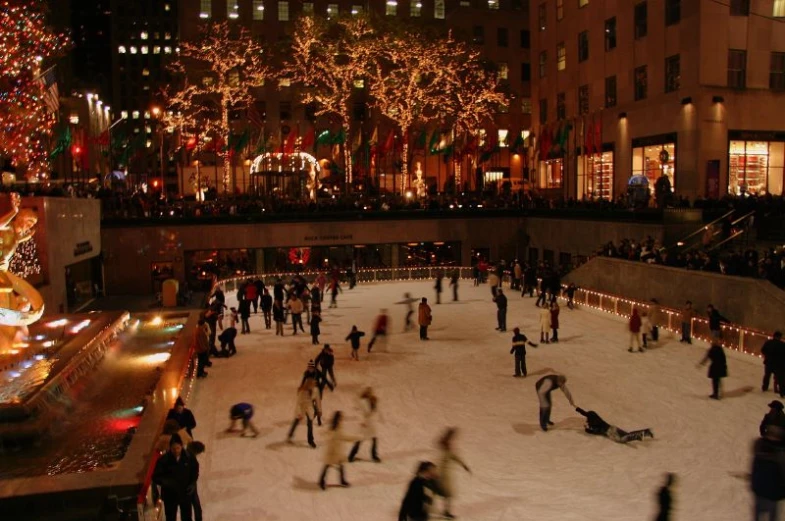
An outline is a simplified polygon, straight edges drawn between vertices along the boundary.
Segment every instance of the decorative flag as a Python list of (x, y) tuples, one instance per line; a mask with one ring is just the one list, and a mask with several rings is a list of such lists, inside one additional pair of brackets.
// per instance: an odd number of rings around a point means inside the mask
[(59, 110), (59, 93), (56, 74), (56, 66), (52, 66), (39, 76), (38, 81), (42, 88), (44, 100), (49, 111), (54, 114), (57, 114)]
[(333, 139), (329, 130), (328, 131), (327, 129), (320, 132), (316, 140), (316, 145), (323, 144), (332, 144)]
[(524, 141), (522, 133), (518, 133), (518, 135), (516, 139), (511, 146), (510, 151), (513, 154), (519, 154), (523, 151), (524, 145)]
[(231, 148), (234, 152), (239, 153), (246, 148), (249, 142), (250, 138), (250, 133), (247, 128), (241, 135), (235, 137), (234, 143)]
[(587, 119), (585, 126), (584, 147), (584, 151), (585, 155), (589, 156), (593, 154), (594, 143), (594, 139), (593, 135), (594, 131), (593, 119), (590, 115)]
[(308, 131), (303, 137), (301, 141), (301, 149), (304, 150), (308, 149), (314, 146), (315, 142), (315, 130), (313, 126), (311, 126)]
[(423, 127), (414, 144), (414, 149), (424, 150), (426, 146), (427, 134), (425, 127)]
[(439, 153), (438, 146), (440, 139), (440, 133), (438, 129), (434, 129), (433, 133), (432, 133), (428, 147), (430, 154), (434, 155)]
[(289, 133), (284, 144), (283, 151), (284, 154), (293, 154), (295, 150), (296, 141), (298, 136), (298, 131), (299, 127), (295, 126)]
[(375, 155), (377, 151), (378, 145), (378, 127), (375, 127), (372, 135), (370, 139), (367, 144), (369, 151), (369, 155)]
[(194, 135), (188, 138), (186, 142), (186, 150), (188, 151), (192, 151), (197, 147), (198, 141), (198, 136)]
[(594, 153), (602, 153), (602, 117), (599, 113), (595, 119), (594, 126)]
[(380, 149), (380, 154), (386, 154), (392, 151), (394, 146), (394, 131), (391, 129), (388, 134), (384, 144)]
[(261, 129), (264, 127), (264, 118), (258, 108), (256, 103), (251, 103), (247, 111), (248, 119), (251, 124), (255, 127)]
[(64, 152), (70, 147), (72, 139), (71, 131), (69, 126), (65, 126), (58, 137), (56, 143), (55, 147), (50, 154), (50, 158), (53, 159), (58, 155)]
[(342, 127), (338, 132), (339, 133), (334, 136), (332, 140), (332, 144), (336, 145), (340, 145), (345, 143), (346, 139), (346, 135), (345, 131)]

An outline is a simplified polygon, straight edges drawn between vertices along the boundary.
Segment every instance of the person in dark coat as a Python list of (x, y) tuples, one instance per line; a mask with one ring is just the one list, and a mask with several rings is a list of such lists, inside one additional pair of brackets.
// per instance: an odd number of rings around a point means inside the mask
[(244, 299), (238, 302), (239, 313), (241, 320), (241, 334), (245, 334), (250, 333), (249, 319), (251, 312), (251, 303), (248, 299)]
[(261, 296), (260, 302), (260, 306), (264, 317), (265, 325), (265, 329), (271, 329), (273, 299), (268, 290), (265, 288)]
[(575, 283), (569, 283), (565, 291), (568, 299), (567, 306), (570, 309), (574, 309), (574, 296), (578, 288)]
[(237, 352), (235, 344), (235, 339), (237, 335), (237, 330), (233, 327), (228, 327), (217, 337), (221, 345), (221, 350), (219, 355), (223, 357), (229, 357), (235, 355)]
[(554, 298), (550, 304), (551, 325), (552, 333), (552, 337), (550, 341), (558, 343), (559, 339), (558, 337), (559, 321), (560, 308), (556, 299)]
[(783, 428), (772, 425), (767, 428), (764, 436), (755, 441), (753, 448), (753, 459), (750, 480), (752, 490), (755, 496), (755, 503), (754, 507), (755, 521), (765, 521), (778, 520), (780, 503), (785, 497), (785, 450), (783, 446)]
[(453, 271), (453, 272), (450, 278), (450, 283), (448, 284), (452, 287), (453, 293), (453, 302), (458, 301), (458, 290), (460, 274), (458, 269)]
[[(261, 279), (257, 279), (253, 281), (253, 284), (256, 288), (257, 297), (261, 300), (261, 297), (264, 293), (266, 288), (264, 283)], [(256, 313), (256, 309), (255, 307), (255, 311)]]
[(501, 332), (506, 331), (507, 302), (507, 299), (503, 292), (501, 288), (499, 288), (496, 293), (494, 300), (497, 306), (497, 319), (498, 325), (496, 329)]
[(229, 414), (230, 424), (226, 431), (228, 433), (234, 432), (237, 421), (241, 421), (242, 427), (241, 436), (245, 437), (247, 431), (250, 430), (254, 438), (258, 436), (259, 432), (258, 430), (251, 420), (254, 415), (254, 409), (252, 405), (245, 402), (234, 404), (230, 409)]
[(440, 297), (443, 290), (443, 273), (439, 270), (436, 275), (435, 281), (435, 285), (434, 287), (436, 295), (436, 304), (440, 304)]
[(537, 347), (537, 344), (532, 343), (525, 335), (521, 333), (520, 328), (514, 328), (514, 335), (512, 339), (513, 344), (509, 354), (515, 354), (515, 377), (527, 377), (526, 356), (526, 346), (527, 344), (533, 347)]
[[(198, 493), (198, 482), (194, 489), (194, 493), (192, 496), (192, 505), (194, 516), (194, 521), (203, 521), (203, 515), (200, 499)], [(187, 449), (188, 454), (193, 460), (198, 462), (197, 457), (205, 451), (205, 446), (203, 442), (195, 441), (188, 444)]]
[(196, 427), (196, 420), (191, 410), (185, 407), (185, 403), (180, 396), (176, 400), (173, 408), (169, 410), (166, 419), (168, 420), (173, 419), (177, 421), (179, 425), (187, 431), (190, 436), (193, 436), (192, 430)]
[(712, 394), (710, 398), (720, 400), (719, 394), (720, 390), (721, 379), (727, 376), (727, 360), (723, 349), (721, 345), (715, 343), (711, 346), (703, 360), (700, 362), (699, 366), (705, 365), (709, 361), (708, 376), (712, 381)]
[(658, 509), (658, 514), (654, 521), (671, 521), (671, 513), (673, 504), (672, 489), (675, 485), (676, 481), (676, 475), (672, 473), (667, 473), (664, 485), (659, 490), (657, 495)]
[(586, 411), (578, 406), (575, 411), (586, 417), (585, 432), (589, 434), (606, 436), (610, 439), (619, 443), (627, 443), (631, 441), (640, 441), (646, 438), (654, 438), (651, 429), (644, 429), (628, 432), (609, 424), (605, 421), (594, 411)]
[(761, 390), (765, 392), (768, 390), (771, 377), (774, 374), (774, 391), (779, 392), (781, 397), (785, 396), (785, 389), (782, 389), (779, 384), (785, 362), (785, 344), (781, 341), (782, 333), (779, 331), (775, 331), (772, 339), (767, 340), (763, 345), (761, 349), (761, 353), (764, 361), (764, 373)]
[(398, 517), (398, 521), (427, 521), (429, 518), (429, 511), (433, 501), (433, 495), (439, 492), (437, 482), (438, 475), (436, 465), (429, 461), (424, 461), (419, 464), (416, 475), (409, 484), (406, 494), (402, 502)]
[(283, 304), (281, 300), (276, 299), (273, 304), (272, 312), (272, 316), (274, 321), (276, 325), (276, 335), (284, 336), (283, 326), (285, 321), (285, 317)]
[(783, 403), (777, 399), (768, 404), (769, 410), (764, 417), (759, 427), (760, 435), (764, 436), (768, 427), (772, 425), (785, 429), (785, 412), (783, 412)]
[[(330, 344), (325, 344), (322, 350), (314, 361), (315, 365), (321, 372), (322, 377), (327, 386), (332, 390), (337, 386), (337, 381), (336, 381), (333, 368), (335, 360), (334, 354)], [(328, 380), (328, 373), (330, 378)]]
[(530, 298), (533, 298), (537, 283), (537, 277), (536, 268), (533, 266), (527, 266), (524, 272), (524, 282), (521, 297), (528, 293)]
[(352, 351), (351, 356), (355, 361), (359, 361), (360, 338), (366, 335), (364, 332), (358, 330), (357, 326), (353, 325), (351, 331), (344, 340), (350, 341)]
[(710, 332), (710, 336), (713, 341), (718, 340), (722, 337), (721, 324), (730, 322), (727, 318), (720, 314), (720, 313), (711, 303), (707, 307), (707, 312)]
[(312, 315), (310, 322), (310, 331), (312, 338), (312, 345), (319, 345), (320, 325), (319, 325), (322, 320), (318, 312)]
[(566, 386), (566, 375), (551, 374), (543, 377), (537, 381), (535, 386), (538, 397), (540, 409), (539, 417), (541, 429), (546, 432), (549, 426), (555, 425), (550, 420), (552, 405), (551, 393), (557, 389), (561, 389), (572, 406), (576, 407), (570, 392)]
[(165, 517), (166, 521), (176, 521), (178, 509), (180, 510), (180, 521), (192, 521), (192, 513), (193, 495), (196, 491), (196, 484), (199, 474), (199, 465), (197, 460), (189, 455), (184, 449), (180, 436), (174, 433), (170, 441), (170, 448), (156, 463), (152, 478), (154, 484), (161, 487), (161, 495), (164, 506)]
[(277, 278), (275, 283), (273, 287), (273, 296), (274, 300), (278, 300), (283, 302), (285, 298), (285, 287), (281, 279)]

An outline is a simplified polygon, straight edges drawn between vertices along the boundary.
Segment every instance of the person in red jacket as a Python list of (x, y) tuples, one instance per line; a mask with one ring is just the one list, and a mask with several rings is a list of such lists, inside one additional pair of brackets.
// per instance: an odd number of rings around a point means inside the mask
[(381, 337), (382, 350), (385, 351), (387, 333), (389, 318), (386, 309), (381, 309), (379, 314), (376, 319), (374, 327), (374, 333), (367, 347), (368, 354), (370, 353), (377, 340), (378, 337)]
[(639, 352), (643, 352), (643, 349), (641, 345), (640, 336), (642, 322), (637, 308), (633, 308), (628, 326), (630, 334), (630, 346), (628, 350), (630, 352), (634, 352), (633, 346), (637, 346)]
[(257, 291), (257, 287), (252, 283), (245, 284), (245, 299), (249, 301), (253, 307), (253, 312), (255, 315), (258, 311), (259, 296)]

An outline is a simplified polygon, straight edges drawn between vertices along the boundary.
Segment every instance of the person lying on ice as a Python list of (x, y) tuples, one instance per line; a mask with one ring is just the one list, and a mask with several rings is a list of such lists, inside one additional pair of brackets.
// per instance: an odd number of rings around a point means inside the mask
[(626, 443), (632, 441), (640, 441), (646, 438), (654, 438), (653, 434), (650, 429), (646, 429), (629, 432), (627, 432), (607, 423), (594, 411), (585, 411), (579, 407), (575, 407), (577, 412), (586, 417), (586, 421), (585, 432), (595, 435), (603, 435), (614, 441), (621, 443)]

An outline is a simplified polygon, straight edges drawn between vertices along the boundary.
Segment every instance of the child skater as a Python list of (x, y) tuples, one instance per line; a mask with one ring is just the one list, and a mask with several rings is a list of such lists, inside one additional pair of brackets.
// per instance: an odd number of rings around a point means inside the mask
[(514, 328), (514, 335), (512, 339), (513, 344), (510, 353), (515, 355), (515, 377), (527, 377), (526, 356), (526, 344), (536, 348), (537, 344), (532, 343), (525, 335), (521, 333), (520, 328)]
[(351, 357), (354, 361), (359, 361), (360, 338), (366, 335), (364, 332), (358, 330), (356, 325), (353, 325), (351, 332), (347, 336), (345, 340), (351, 342), (351, 350), (352, 348)]
[(346, 460), (344, 445), (347, 442), (356, 441), (357, 438), (344, 434), (342, 427), (342, 415), (341, 411), (336, 411), (330, 423), (330, 435), (324, 453), (324, 466), (319, 481), (319, 485), (322, 490), (326, 490), (326, 478), (327, 472), (330, 467), (337, 467), (340, 477), (340, 484), (343, 488), (351, 485), (345, 480), (344, 467), (344, 463)]
[(319, 345), (320, 323), (322, 320), (319, 312), (314, 312), (311, 317), (310, 324), (310, 331), (312, 338), (312, 345)]
[(444, 508), (443, 517), (450, 519), (456, 518), (450, 511), (451, 503), (455, 495), (454, 474), (453, 467), (457, 464), (464, 468), (467, 472), (472, 473), (467, 465), (454, 451), (454, 447), (453, 443), (457, 434), (457, 428), (448, 428), (444, 435), (439, 439), (440, 459), (440, 463), (439, 470), (441, 494), (444, 499)]
[[(376, 423), (379, 416), (378, 407), (378, 398), (374, 393), (372, 387), (367, 387), (360, 396), (360, 402), (359, 406), (363, 416), (362, 426), (363, 432), (363, 440), (371, 440), (371, 455), (373, 461), (378, 463), (382, 460), (378, 457), (377, 436)], [(353, 462), (359, 450), (362, 440), (355, 442), (348, 457), (348, 462)]]

